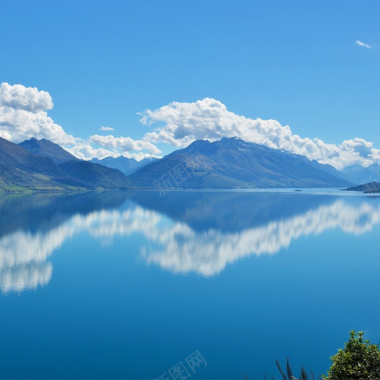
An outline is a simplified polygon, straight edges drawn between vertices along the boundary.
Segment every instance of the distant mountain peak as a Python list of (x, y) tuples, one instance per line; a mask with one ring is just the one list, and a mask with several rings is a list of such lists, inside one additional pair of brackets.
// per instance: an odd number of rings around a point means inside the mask
[(144, 158), (143, 160), (139, 161), (133, 158), (129, 158), (122, 155), (116, 157), (109, 156), (100, 160), (95, 158), (89, 162), (100, 164), (107, 167), (117, 169), (127, 176), (135, 172), (139, 169), (149, 164), (158, 160), (154, 158)]
[(37, 156), (44, 157), (48, 157), (52, 159), (55, 163), (60, 164), (60, 163), (72, 160), (78, 160), (77, 158), (64, 149), (59, 145), (52, 142), (44, 138), (39, 140), (33, 137), (32, 139), (26, 140), (18, 145), (33, 154)]
[(195, 141), (191, 143), (188, 147), (189, 149), (189, 147), (204, 146), (212, 144), (209, 140), (195, 140)]

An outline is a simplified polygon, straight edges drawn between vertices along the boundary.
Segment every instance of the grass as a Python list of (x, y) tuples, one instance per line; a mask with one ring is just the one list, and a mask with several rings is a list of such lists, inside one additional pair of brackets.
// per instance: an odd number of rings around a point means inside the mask
[(298, 377), (294, 376), (289, 360), (289, 358), (287, 358), (286, 368), (286, 372), (282, 370), (281, 366), (278, 360), (276, 360), (276, 364), (278, 368), (283, 379), (284, 380), (319, 380), (322, 378), (320, 377), (316, 377), (312, 371), (311, 370), (310, 374), (306, 371), (304, 367), (301, 367), (300, 370)]
[[(318, 377), (314, 375), (314, 374), (311, 370), (310, 373), (303, 367), (300, 368), (299, 376), (295, 376), (295, 375), (290, 364), (289, 358), (287, 358), (286, 366), (286, 370), (283, 370), (278, 360), (276, 360), (276, 364), (283, 380), (322, 380), (322, 377), (318, 376)], [(264, 375), (264, 380), (276, 379), (272, 376), (270, 379), (269, 377), (268, 379), (266, 375)], [(245, 380), (251, 380), (246, 376), (245, 376)]]

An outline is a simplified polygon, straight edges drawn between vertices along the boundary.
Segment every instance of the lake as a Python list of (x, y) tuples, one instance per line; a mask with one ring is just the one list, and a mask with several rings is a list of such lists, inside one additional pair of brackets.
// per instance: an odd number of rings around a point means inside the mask
[(285, 190), (225, 191), (118, 192), (63, 194), (4, 195), (0, 197), (0, 378), (31, 379), (242, 379), (262, 379), (265, 374), (279, 378), (275, 360), (285, 364), (288, 356), (295, 370), (303, 365), (317, 374), (325, 373), (330, 365), (329, 357), (347, 342), (349, 330), (362, 330), (373, 343), (380, 343), (380, 197), (334, 190)]

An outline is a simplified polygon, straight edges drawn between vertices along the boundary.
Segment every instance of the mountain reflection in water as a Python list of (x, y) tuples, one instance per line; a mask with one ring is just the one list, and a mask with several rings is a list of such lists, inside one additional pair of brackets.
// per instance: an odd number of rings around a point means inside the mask
[(274, 192), (171, 192), (162, 197), (158, 192), (105, 192), (64, 195), (52, 194), (36, 194), (25, 196), (3, 196), (0, 200), (0, 288), (2, 292), (21, 291), (48, 284), (53, 274), (53, 267), (49, 257), (69, 239), (78, 234), (86, 233), (93, 238), (106, 243), (112, 250), (112, 239), (117, 236), (128, 237), (136, 233), (143, 234), (145, 243), (140, 247), (140, 255), (146, 263), (160, 266), (162, 269), (181, 274), (192, 273), (209, 277), (219, 274), (230, 264), (246, 256), (274, 254), (289, 246), (292, 241), (302, 236), (322, 234), (325, 230), (338, 229), (348, 234), (364, 234), (380, 221), (380, 199), (375, 197), (357, 197)]

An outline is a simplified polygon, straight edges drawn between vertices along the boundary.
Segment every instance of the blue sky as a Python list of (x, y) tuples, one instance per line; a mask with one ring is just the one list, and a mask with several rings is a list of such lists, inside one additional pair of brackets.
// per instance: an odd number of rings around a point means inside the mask
[[(380, 148), (380, 60), (379, 1), (222, 1), (20, 1), (0, 2), (1, 36), (0, 83), (19, 84), (49, 92), (55, 106), (47, 114), (69, 134), (86, 140), (91, 135), (105, 133), (98, 130), (102, 126), (114, 128), (113, 135), (141, 139), (152, 129), (141, 124), (138, 112), (157, 109), (173, 102), (190, 103), (209, 97), (221, 101), (232, 113), (250, 118), (274, 119), (303, 138), (321, 138), (325, 143), (340, 144), (345, 140), (360, 137)], [(174, 146), (155, 141), (165, 154)], [(355, 44), (358, 39), (372, 48)]]

